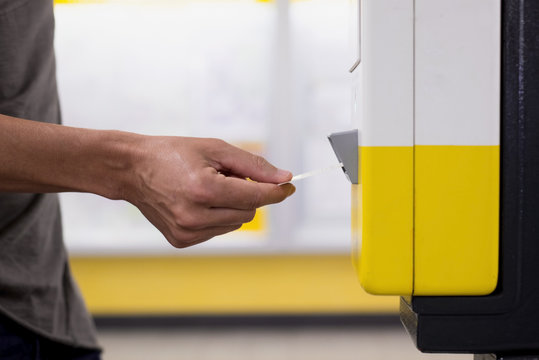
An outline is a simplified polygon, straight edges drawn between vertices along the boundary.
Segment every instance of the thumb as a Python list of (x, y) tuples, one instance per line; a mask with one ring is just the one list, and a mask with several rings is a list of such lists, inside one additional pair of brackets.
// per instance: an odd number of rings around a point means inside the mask
[(292, 172), (277, 168), (262, 157), (243, 150), (229, 144), (225, 144), (228, 145), (221, 151), (217, 152), (218, 156), (216, 160), (228, 172), (236, 176), (247, 178), (247, 177), (255, 181), (259, 182), (279, 184), (290, 181), (292, 177)]

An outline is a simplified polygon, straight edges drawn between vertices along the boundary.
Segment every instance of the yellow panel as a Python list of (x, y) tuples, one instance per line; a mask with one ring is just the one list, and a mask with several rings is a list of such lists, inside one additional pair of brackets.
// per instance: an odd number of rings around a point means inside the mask
[(356, 267), (359, 273), (360, 282), (366, 291), (373, 294), (387, 294), (402, 295), (411, 294), (413, 289), (413, 147), (381, 147), (360, 147), (360, 185), (353, 185), (352, 223), (356, 246), (356, 259), (360, 260)]
[(414, 295), (483, 295), (492, 292), (497, 285), (498, 263), (499, 172), (499, 146), (416, 146), (415, 157), (415, 277)]
[[(243, 225), (239, 231), (261, 232), (267, 230), (268, 211), (265, 207), (257, 210), (256, 214), (252, 221)], [(235, 142), (234, 145), (244, 150), (260, 155), (264, 156), (264, 152), (265, 144), (261, 142), (245, 141)]]
[(265, 231), (267, 228), (267, 209), (263, 208), (259, 208), (261, 209), (257, 209), (255, 217), (250, 222), (243, 224), (241, 228), (239, 229), (242, 231), (256, 231), (254, 232)]
[(245, 256), (157, 257), (80, 257), (71, 259), (72, 268), (91, 312), (100, 315), (172, 314), (303, 314), (322, 313), (326, 314), (353, 313), (398, 313), (398, 297), (379, 298), (366, 294), (358, 284), (348, 256), (344, 255), (313, 256)]

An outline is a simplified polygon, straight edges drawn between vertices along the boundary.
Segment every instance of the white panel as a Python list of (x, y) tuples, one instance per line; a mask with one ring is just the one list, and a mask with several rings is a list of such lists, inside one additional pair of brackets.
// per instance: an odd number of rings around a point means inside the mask
[(361, 131), (360, 143), (365, 146), (413, 146), (413, 0), (362, 0), (361, 5), (361, 64), (359, 68), (361, 75), (359, 112), (360, 116), (358, 127)]
[(415, 59), (415, 143), (421, 145), (499, 145), (500, 43), (500, 0), (416, 0)]

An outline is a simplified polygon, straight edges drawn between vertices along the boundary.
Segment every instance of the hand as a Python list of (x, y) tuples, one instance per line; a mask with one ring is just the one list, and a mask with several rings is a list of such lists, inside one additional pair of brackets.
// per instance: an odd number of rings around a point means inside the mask
[(7, 192), (39, 193), (72, 191), (94, 193), (110, 199), (124, 199), (138, 207), (147, 219), (159, 229), (173, 246), (182, 248), (196, 244), (236, 229), (253, 218), (257, 207), (282, 201), (296, 190), (292, 184), (277, 185), (291, 180), (291, 173), (276, 168), (260, 157), (234, 147), (221, 140), (174, 137), (154, 137), (118, 131), (83, 129), (31, 121), (0, 115), (0, 191)]
[(243, 224), (252, 220), (258, 207), (283, 201), (296, 190), (292, 184), (277, 185), (292, 179), (292, 173), (278, 169), (261, 157), (242, 150), (218, 139), (185, 138), (181, 137), (143, 137), (132, 184), (127, 191), (125, 199), (137, 206), (146, 218), (163, 233), (166, 238), (174, 247), (183, 248), (203, 242), (215, 236), (236, 230)]

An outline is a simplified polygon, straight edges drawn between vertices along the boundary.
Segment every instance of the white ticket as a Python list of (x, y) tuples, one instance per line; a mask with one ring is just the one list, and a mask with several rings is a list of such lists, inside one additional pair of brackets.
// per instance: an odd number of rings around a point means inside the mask
[(286, 183), (290, 183), (294, 182), (317, 175), (330, 171), (334, 169), (341, 168), (343, 167), (343, 163), (338, 163), (340, 164), (331, 165), (331, 166), (315, 170), (293, 176), (293, 177), (290, 181)]

